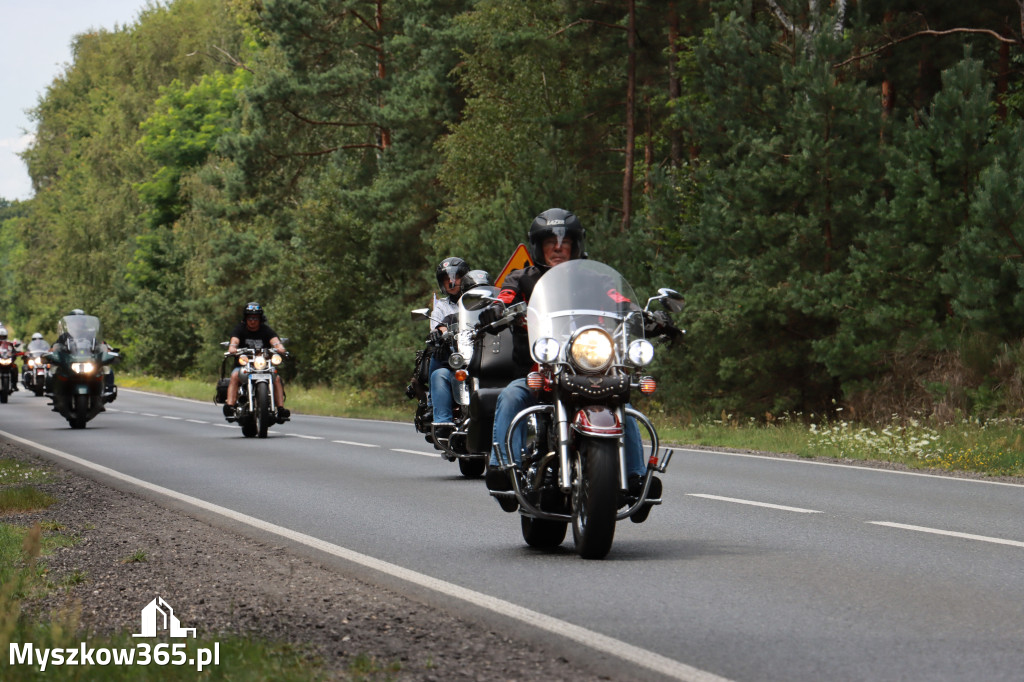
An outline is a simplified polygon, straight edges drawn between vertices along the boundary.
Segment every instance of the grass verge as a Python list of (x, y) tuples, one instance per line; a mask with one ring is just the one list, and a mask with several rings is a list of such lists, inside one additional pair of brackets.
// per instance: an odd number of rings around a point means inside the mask
[[(37, 522), (28, 527), (0, 521), (0, 649), (8, 658), (1, 677), (6, 682), (37, 680), (42, 676), (54, 680), (154, 681), (207, 680), (306, 682), (329, 679), (354, 680), (392, 680), (399, 671), (398, 664), (383, 664), (371, 656), (359, 656), (342, 676), (333, 675), (305, 649), (294, 645), (232, 635), (211, 635), (168, 641), (140, 640), (127, 632), (98, 636), (81, 628), (79, 608), (74, 606), (41, 617), (25, 609), (32, 600), (58, 589), (69, 589), (89, 580), (83, 572), (76, 570), (57, 584), (51, 582), (45, 558), (59, 547), (73, 544), (78, 539), (64, 534), (60, 523)], [(51, 479), (50, 472), (4, 458), (0, 460), (0, 471), (16, 471), (16, 486), (0, 483), (0, 499), (9, 499), (8, 513), (26, 512), (40, 508), (39, 500), (57, 501), (33, 486)], [(125, 560), (136, 562), (146, 560), (144, 551), (139, 550)], [(68, 652), (75, 650), (76, 662), (71, 665)], [(21, 484), (25, 480), (34, 480), (37, 484)], [(206, 661), (205, 669), (200, 669), (199, 661)], [(6, 495), (12, 490), (19, 490), (18, 495)], [(142, 664), (143, 656), (149, 658), (149, 664)], [(133, 663), (126, 664), (129, 653)]]

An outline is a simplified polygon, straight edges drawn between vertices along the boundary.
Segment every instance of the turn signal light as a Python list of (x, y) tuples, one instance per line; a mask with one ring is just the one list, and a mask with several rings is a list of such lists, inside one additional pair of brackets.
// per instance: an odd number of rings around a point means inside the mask
[(466, 370), (460, 369), (455, 372), (455, 376), (456, 380), (460, 381), (464, 381), (468, 378), (468, 374)]
[(532, 372), (527, 375), (526, 382), (528, 387), (533, 390), (539, 390), (543, 388), (544, 384), (544, 380), (543, 375), (538, 372)]
[(648, 395), (654, 393), (657, 387), (656, 381), (651, 377), (642, 377), (639, 382), (639, 388), (641, 393)]

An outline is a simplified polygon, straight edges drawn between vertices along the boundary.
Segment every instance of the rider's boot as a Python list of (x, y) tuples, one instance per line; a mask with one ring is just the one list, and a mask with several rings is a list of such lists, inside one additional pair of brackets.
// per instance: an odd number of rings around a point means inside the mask
[[(647, 497), (648, 500), (660, 500), (662, 496), (662, 483), (658, 477), (652, 475)], [(651, 510), (654, 505), (649, 502), (645, 502), (639, 509), (630, 516), (630, 520), (635, 523), (641, 523), (647, 520)], [(637, 476), (630, 479), (630, 493), (638, 497), (642, 491), (643, 483), (643, 477)]]
[(236, 410), (234, 405), (229, 404), (225, 403), (223, 407), (223, 412), (224, 416), (229, 423), (236, 421)]

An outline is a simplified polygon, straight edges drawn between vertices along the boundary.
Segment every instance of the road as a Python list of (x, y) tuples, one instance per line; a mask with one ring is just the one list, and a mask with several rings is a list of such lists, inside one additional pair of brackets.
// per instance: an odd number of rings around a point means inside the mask
[[(572, 551), (571, 533), (559, 552), (531, 551), (521, 540), (518, 515), (503, 513), (480, 481), (461, 478), (457, 464), (441, 460), (409, 424), (295, 415), (290, 423), (273, 427), (268, 440), (242, 438), (239, 428), (224, 423), (217, 405), (126, 391), (83, 431), (74, 431), (40, 399), (22, 391), (0, 408), (0, 435), (35, 443), (235, 513), (401, 569), (447, 587), (446, 607), (454, 611), (496, 608), (461, 595), (481, 595), (525, 610), (511, 628), (535, 618), (537, 626), (590, 636), (596, 656), (620, 660), (615, 677), (630, 669), (637, 679), (824, 680), (1023, 680), (1024, 666), (1024, 490), (1022, 486), (756, 456), (679, 450), (663, 478), (665, 503), (644, 524), (620, 523), (610, 555), (603, 561), (582, 561)], [(646, 667), (635, 662), (636, 652), (657, 654)]]

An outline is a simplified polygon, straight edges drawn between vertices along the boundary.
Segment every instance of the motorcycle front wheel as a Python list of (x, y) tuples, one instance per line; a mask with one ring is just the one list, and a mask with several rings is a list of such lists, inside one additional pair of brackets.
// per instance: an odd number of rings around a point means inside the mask
[(73, 396), (72, 405), (72, 416), (68, 419), (70, 426), (74, 429), (84, 429), (88, 420), (88, 403), (89, 395), (77, 394)]
[(266, 438), (270, 422), (270, 402), (268, 385), (265, 383), (258, 383), (255, 389), (255, 416), (257, 428), (257, 435), (261, 438)]
[(542, 549), (551, 549), (561, 545), (567, 533), (568, 524), (564, 522), (521, 516), (521, 527), (524, 540), (531, 547)]
[(460, 471), (465, 478), (479, 478), (484, 472), (486, 464), (486, 460), (482, 458), (473, 459), (459, 458), (459, 465)]
[(578, 554), (584, 559), (603, 559), (610, 550), (613, 541), (616, 521), (619, 480), (617, 442), (611, 439), (591, 438), (582, 438), (573, 458), (573, 485), (572, 496), (573, 524), (573, 537)]

